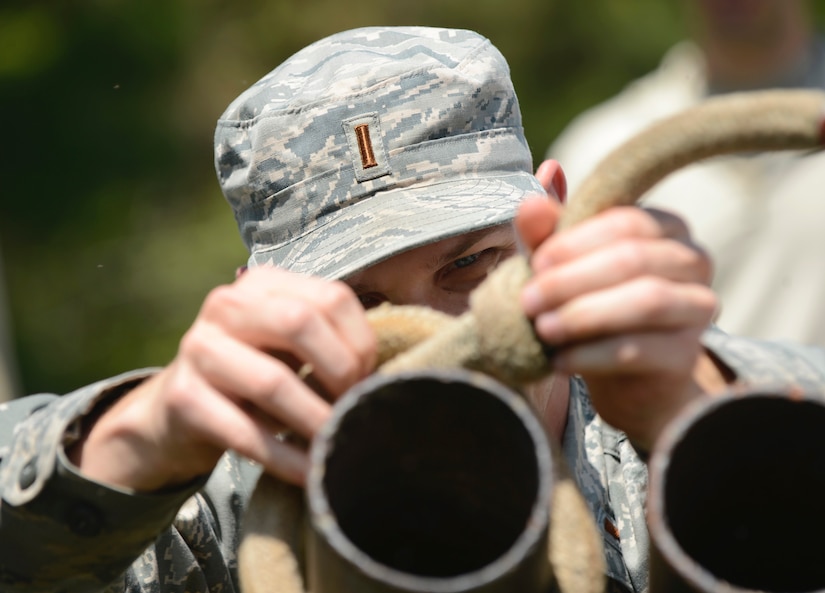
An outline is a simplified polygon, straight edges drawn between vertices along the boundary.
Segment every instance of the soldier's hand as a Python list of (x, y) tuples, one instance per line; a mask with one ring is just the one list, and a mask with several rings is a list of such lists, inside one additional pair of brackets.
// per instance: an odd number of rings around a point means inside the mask
[(674, 215), (632, 207), (614, 207), (559, 234), (552, 233), (562, 208), (556, 201), (530, 200), (522, 205), (516, 223), (522, 242), (530, 253), (534, 276), (522, 292), (522, 303), (542, 341), (557, 348), (554, 367), (563, 374), (580, 374), (587, 382), (597, 411), (610, 423), (626, 432), (638, 445), (648, 448), (665, 425), (686, 402), (725, 383), (720, 372), (711, 364), (698, 339), (711, 320), (718, 302), (709, 286), (712, 270), (708, 255), (691, 241), (686, 226)]
[(146, 491), (181, 483), (210, 471), (222, 453), (230, 449), (262, 464), (265, 470), (293, 483), (303, 484), (307, 467), (306, 451), (282, 434), (291, 434), (305, 440), (311, 439), (330, 413), (330, 401), (371, 372), (375, 363), (375, 338), (357, 298), (346, 285), (265, 267), (248, 271), (232, 284), (214, 289), (205, 301), (196, 320), (182, 340), (177, 356), (168, 367), (124, 396), (94, 424), (83, 442), (69, 453), (85, 475), (99, 480)]

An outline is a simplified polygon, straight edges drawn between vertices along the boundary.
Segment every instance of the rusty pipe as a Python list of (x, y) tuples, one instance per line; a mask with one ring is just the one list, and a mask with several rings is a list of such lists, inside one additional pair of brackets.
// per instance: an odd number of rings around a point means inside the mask
[(307, 539), (307, 588), (315, 593), (427, 592), (432, 593), (485, 592), (546, 592), (552, 584), (552, 572), (548, 563), (548, 529), (553, 470), (550, 448), (544, 430), (522, 396), (485, 375), (460, 369), (428, 370), (424, 373), (415, 371), (372, 376), (353, 388), (334, 406), (333, 415), (313, 441), (310, 452), (311, 467), (307, 484), (309, 527)]
[(648, 507), (648, 521), (653, 547), (650, 590), (654, 593), (677, 593), (695, 591), (706, 593), (729, 593), (751, 591), (794, 592), (825, 591), (825, 516), (821, 509), (825, 484), (825, 401), (823, 395), (776, 389), (743, 393), (731, 393), (699, 403), (681, 413), (664, 431), (651, 456)]

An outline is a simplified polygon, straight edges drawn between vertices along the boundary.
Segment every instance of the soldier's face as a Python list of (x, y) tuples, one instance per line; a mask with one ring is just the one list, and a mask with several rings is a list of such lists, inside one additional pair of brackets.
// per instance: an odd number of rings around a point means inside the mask
[(516, 253), (516, 236), (512, 225), (507, 224), (446, 239), (401, 253), (349, 277), (344, 280), (357, 294), (365, 308), (371, 308), (385, 302), (397, 305), (422, 305), (454, 315), (464, 312), (468, 306), (470, 292), (487, 277), (488, 273), (502, 261)]

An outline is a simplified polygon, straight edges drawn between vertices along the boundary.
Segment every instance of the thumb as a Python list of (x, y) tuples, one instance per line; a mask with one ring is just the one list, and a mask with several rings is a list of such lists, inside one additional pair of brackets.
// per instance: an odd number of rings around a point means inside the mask
[(529, 198), (520, 204), (514, 223), (523, 252), (528, 256), (534, 252), (542, 242), (546, 240), (554, 231), (563, 207), (557, 202), (543, 198)]
[(557, 198), (560, 203), (565, 203), (567, 195), (567, 186), (566, 177), (558, 161), (549, 159), (542, 162), (536, 171), (535, 176), (545, 190), (548, 194)]

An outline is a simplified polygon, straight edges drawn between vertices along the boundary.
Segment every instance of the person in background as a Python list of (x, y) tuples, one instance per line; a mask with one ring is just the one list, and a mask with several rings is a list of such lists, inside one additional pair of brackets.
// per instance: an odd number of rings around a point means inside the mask
[[(61, 396), (45, 394), (19, 398), (0, 412), (0, 582), (7, 593), (125, 591), (132, 593), (237, 592), (237, 552), (245, 508), (260, 471), (303, 486), (309, 466), (305, 446), (277, 436), (286, 431), (310, 441), (330, 416), (332, 402), (374, 370), (378, 346), (365, 310), (383, 303), (427, 306), (456, 316), (467, 309), (470, 294), (501, 261), (520, 252), (529, 255), (533, 276), (517, 297), (538, 338), (555, 349), (552, 375), (526, 388), (537, 415), (564, 453), (603, 538), (609, 591), (647, 591), (649, 547), (645, 521), (646, 453), (669, 420), (687, 404), (727, 389), (728, 383), (792, 383), (804, 389), (825, 383), (824, 357), (793, 347), (740, 340), (708, 327), (717, 301), (708, 286), (710, 263), (674, 215), (632, 207), (611, 209), (564, 232), (553, 233), (564, 196), (562, 174), (556, 162), (544, 162), (535, 174), (506, 60), (489, 40), (471, 31), (420, 27), (371, 27), (336, 34), (304, 48), (240, 95), (219, 118), (214, 138), (217, 176), (250, 252), (249, 267), (231, 284), (213, 289), (167, 367), (132, 371)], [(300, 369), (309, 364), (312, 380), (304, 381)]]
[[(709, 250), (714, 262), (713, 287), (720, 300), (720, 311), (716, 320), (721, 329), (738, 335), (825, 345), (825, 276), (822, 272), (821, 254), (825, 252), (825, 200), (821, 199), (825, 181), (825, 154), (776, 153), (719, 157), (678, 170), (654, 187), (643, 199), (644, 204), (678, 213), (688, 224), (695, 240)], [(687, 0), (682, 4), (690, 20), (692, 39), (678, 43), (664, 57), (656, 70), (631, 83), (620, 94), (578, 115), (550, 146), (546, 155), (559, 161), (565, 170), (572, 193), (606, 153), (656, 121), (696, 105), (706, 98), (730, 92), (788, 88), (825, 89), (825, 42), (814, 26), (810, 3), (805, 0)]]

